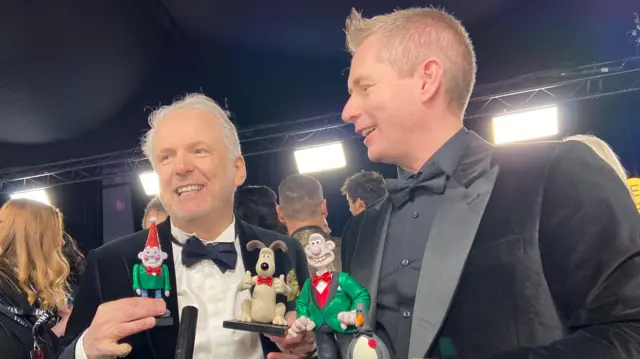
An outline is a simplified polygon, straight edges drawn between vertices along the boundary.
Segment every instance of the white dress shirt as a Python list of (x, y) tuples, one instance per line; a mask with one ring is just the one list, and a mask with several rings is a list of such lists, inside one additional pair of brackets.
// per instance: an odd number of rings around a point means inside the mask
[[(194, 359), (221, 359), (225, 358), (252, 359), (263, 359), (264, 355), (258, 334), (256, 333), (226, 329), (222, 327), (222, 321), (235, 319), (241, 311), (241, 304), (244, 299), (250, 299), (250, 291), (237, 292), (237, 286), (241, 281), (245, 272), (244, 264), (242, 260), (240, 245), (235, 232), (235, 221), (214, 241), (203, 241), (203, 243), (226, 242), (235, 244), (238, 258), (235, 270), (228, 270), (223, 274), (219, 269), (216, 264), (209, 260), (203, 260), (189, 268), (182, 265), (181, 258), (182, 247), (172, 243), (173, 259), (175, 266), (176, 285), (175, 292), (170, 295), (177, 295), (179, 313), (172, 313), (173, 317), (179, 316), (183, 307), (190, 305), (199, 309), (194, 350)], [(197, 234), (188, 234), (175, 227), (171, 222), (171, 233), (176, 240), (183, 243), (190, 237)], [(76, 359), (87, 359), (82, 345), (76, 345)], [(77, 343), (82, 344), (83, 337)]]

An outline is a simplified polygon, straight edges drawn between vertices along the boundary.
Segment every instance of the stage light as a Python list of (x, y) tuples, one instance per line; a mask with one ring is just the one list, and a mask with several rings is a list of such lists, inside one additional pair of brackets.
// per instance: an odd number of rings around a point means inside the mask
[(11, 194), (10, 197), (12, 199), (28, 199), (40, 202), (48, 205), (52, 205), (46, 191), (43, 189), (38, 189), (36, 190), (24, 191)]
[(154, 196), (159, 194), (159, 181), (157, 173), (153, 172), (146, 172), (139, 175), (144, 190), (146, 194), (150, 196)]
[(294, 154), (299, 172), (300, 174), (323, 171), (345, 167), (346, 163), (342, 143), (331, 143), (333, 144), (328, 144), (310, 147), (296, 150)]
[(527, 140), (555, 135), (558, 133), (558, 117), (557, 106), (549, 107), (497, 116), (493, 118), (493, 134), (495, 144), (500, 144)]

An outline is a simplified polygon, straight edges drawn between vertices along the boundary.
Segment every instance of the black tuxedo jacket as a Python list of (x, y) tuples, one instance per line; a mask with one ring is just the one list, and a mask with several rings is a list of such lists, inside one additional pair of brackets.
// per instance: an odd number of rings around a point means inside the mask
[[(145, 246), (148, 230), (144, 230), (106, 244), (88, 253), (86, 270), (68, 324), (64, 342), (69, 344), (65, 351), (60, 355), (61, 359), (74, 358), (75, 340), (89, 327), (100, 303), (135, 296), (132, 287), (132, 268), (139, 260), (137, 255)], [(145, 332), (123, 339), (128, 343), (134, 348), (127, 358), (133, 359), (174, 359), (178, 324), (178, 309), (174, 261), (171, 240), (170, 219), (157, 225), (159, 240), (164, 252), (168, 253), (168, 258), (165, 262), (169, 270), (172, 291), (170, 297), (166, 298), (167, 308), (172, 314), (175, 323), (171, 326), (157, 327)], [(308, 277), (306, 258), (302, 249), (296, 241), (289, 237), (253, 226), (236, 219), (236, 232), (242, 251), (241, 256), (246, 270), (256, 276), (255, 269), (258, 258), (259, 250), (248, 252), (245, 245), (252, 240), (259, 240), (268, 245), (277, 240), (285, 242), (288, 248), (288, 252), (275, 251), (276, 272), (273, 276), (286, 275), (293, 269), (299, 282), (303, 283)], [(262, 346), (265, 353), (279, 351), (273, 342), (261, 335)], [(279, 295), (278, 300), (287, 304), (288, 310), (295, 310), (295, 302), (286, 302), (285, 296)]]
[[(447, 189), (430, 233), (423, 234), (427, 243), (414, 305), (409, 352), (411, 358), (440, 357), (442, 340), (452, 344), (460, 359), (619, 359), (640, 358), (640, 224), (637, 211), (627, 189), (616, 173), (587, 146), (575, 141), (493, 146), (472, 133), (459, 165), (447, 184)], [(371, 315), (374, 317), (381, 258), (392, 204), (386, 196), (352, 220), (343, 237), (343, 268), (369, 289), (372, 295)]]

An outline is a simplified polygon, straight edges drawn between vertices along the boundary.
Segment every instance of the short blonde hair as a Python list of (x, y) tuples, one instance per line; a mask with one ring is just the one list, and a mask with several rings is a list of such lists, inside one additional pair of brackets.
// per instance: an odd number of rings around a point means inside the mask
[(583, 135), (575, 135), (567, 137), (563, 140), (567, 141), (572, 140), (582, 142), (588, 146), (600, 157), (611, 166), (630, 191), (633, 198), (633, 195), (628, 184), (628, 175), (618, 157), (611, 147), (603, 140), (595, 136), (581, 134)]
[(475, 52), (468, 33), (459, 20), (442, 10), (434, 8), (412, 8), (403, 10), (397, 10), (391, 13), (370, 18), (365, 18), (354, 8), (346, 21), (346, 38), (347, 48), (352, 55), (365, 40), (375, 35), (380, 37), (383, 41), (380, 54), (382, 59), (394, 67), (400, 76), (410, 76), (422, 62), (431, 56), (437, 56), (441, 61), (444, 68), (444, 85), (445, 91), (449, 98), (449, 102), (464, 113), (469, 102), (475, 83), (477, 69)]

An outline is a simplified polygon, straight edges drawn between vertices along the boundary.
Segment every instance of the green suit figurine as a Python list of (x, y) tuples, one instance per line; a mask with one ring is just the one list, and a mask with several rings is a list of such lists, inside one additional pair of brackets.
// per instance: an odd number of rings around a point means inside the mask
[(139, 259), (143, 262), (140, 264), (135, 264), (133, 268), (133, 288), (137, 295), (144, 297), (151, 297), (149, 291), (154, 292), (152, 297), (159, 299), (162, 298), (162, 292), (167, 298), (170, 294), (170, 277), (168, 267), (162, 262), (168, 258), (167, 253), (161, 251), (160, 244), (158, 239), (155, 221), (152, 222), (145, 247), (138, 255)]
[(333, 250), (336, 244), (332, 241), (326, 240), (321, 234), (312, 234), (305, 249), (309, 265), (317, 270), (317, 274), (305, 282), (297, 301), (297, 318), (289, 331), (289, 335), (296, 336), (305, 331), (315, 331), (318, 355), (318, 359), (346, 359), (349, 347), (356, 329), (356, 309), (359, 304), (368, 310), (371, 300), (369, 292), (347, 273), (329, 271), (329, 265), (336, 259)]

